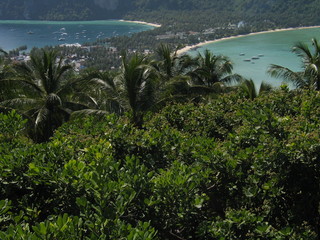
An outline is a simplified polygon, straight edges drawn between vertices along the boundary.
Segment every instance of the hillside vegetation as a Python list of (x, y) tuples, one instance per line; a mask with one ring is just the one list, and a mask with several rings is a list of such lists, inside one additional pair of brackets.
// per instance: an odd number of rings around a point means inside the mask
[[(255, 1), (249, 0), (218, 0), (214, 1), (204, 0), (188, 0), (184, 1), (170, 0), (163, 1), (153, 0), (136, 0), (132, 1), (122, 0), (76, 0), (64, 1), (60, 0), (56, 1), (25, 0), (23, 5), (19, 0), (2, 0), (0, 4), (0, 19), (35, 19), (58, 20), (76, 20), (103, 19), (126, 18), (124, 17), (134, 16), (138, 19), (148, 16), (148, 12), (152, 12), (152, 16), (163, 16), (162, 20), (167, 20), (161, 12), (175, 11), (179, 15), (187, 11), (191, 20), (190, 14), (195, 13), (200, 10), (202, 11), (211, 12), (224, 18), (239, 16), (245, 19), (256, 18), (269, 21), (283, 22), (290, 18), (293, 24), (314, 24), (319, 23), (320, 18), (318, 14), (320, 7), (316, 0), (305, 1), (297, 0), (290, 1), (286, 0), (279, 1), (271, 0), (264, 1), (262, 0)], [(228, 12), (227, 17), (224, 15)], [(161, 17), (158, 21), (161, 22)], [(202, 15), (205, 17), (206, 13)]]
[[(293, 49), (302, 60), (303, 72), (294, 72), (282, 66), (272, 65), (269, 69), (269, 74), (292, 82), (298, 88), (290, 91), (286, 84), (277, 89), (262, 83), (258, 92), (253, 80), (247, 80), (232, 72), (232, 65), (229, 58), (206, 51), (196, 57), (178, 56), (165, 45), (161, 45), (152, 59), (138, 54), (121, 56), (121, 70), (103, 72), (91, 69), (74, 76), (71, 66), (63, 64), (63, 58), (53, 51), (33, 52), (30, 63), (11, 62), (3, 50), (0, 55), (0, 166), (0, 240), (76, 239), (95, 240), (121, 239), (136, 240), (219, 240), (228, 239), (253, 240), (257, 239), (274, 240), (317, 240), (320, 234), (320, 154), (320, 73), (320, 45), (316, 39), (312, 39), (313, 48), (298, 42)], [(236, 81), (239, 85), (231, 86), (227, 84)]]

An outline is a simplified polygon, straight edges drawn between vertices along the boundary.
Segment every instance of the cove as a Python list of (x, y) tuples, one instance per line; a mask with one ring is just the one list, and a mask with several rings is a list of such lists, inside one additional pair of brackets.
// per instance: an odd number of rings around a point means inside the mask
[(130, 35), (134, 33), (153, 29), (155, 27), (145, 24), (113, 20), (91, 21), (37, 21), (15, 20), (0, 20), (0, 47), (7, 51), (23, 45), (27, 45), (29, 51), (33, 47), (41, 47), (53, 45), (68, 44), (91, 42), (95, 41), (98, 39), (102, 39), (115, 36)]
[(271, 78), (266, 72), (271, 63), (287, 67), (295, 71), (301, 70), (301, 62), (298, 56), (291, 52), (293, 45), (299, 41), (307, 43), (312, 50), (311, 39), (316, 38), (320, 40), (320, 27), (315, 28), (298, 29), (268, 32), (254, 35), (250, 35), (227, 39), (204, 45), (194, 50), (189, 51), (188, 54), (195, 56), (198, 52), (202, 53), (207, 48), (215, 54), (221, 54), (229, 57), (234, 65), (234, 73), (237, 73), (249, 79), (251, 79), (259, 86), (262, 81), (269, 83), (274, 86), (280, 86), (283, 81), (280, 79)]

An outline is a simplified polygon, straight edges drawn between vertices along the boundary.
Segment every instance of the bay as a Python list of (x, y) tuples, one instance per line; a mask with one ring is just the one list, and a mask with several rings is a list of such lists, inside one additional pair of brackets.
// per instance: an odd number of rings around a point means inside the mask
[(115, 36), (130, 35), (134, 33), (153, 29), (154, 27), (149, 25), (136, 23), (113, 20), (91, 21), (38, 21), (16, 20), (0, 20), (0, 47), (7, 51), (23, 45), (27, 45), (29, 51), (33, 47), (41, 47), (53, 45), (83, 43), (96, 41), (96, 40)]
[[(258, 87), (262, 81), (269, 83), (274, 86), (280, 86), (284, 82), (280, 79), (276, 79), (269, 76), (266, 72), (271, 63), (287, 67), (292, 70), (299, 71), (302, 69), (301, 59), (291, 51), (293, 46), (299, 41), (307, 43), (312, 49), (311, 42), (312, 37), (320, 40), (320, 27), (316, 28), (297, 29), (282, 31), (274, 31), (252, 35), (248, 35), (219, 41), (205, 45), (195, 50), (187, 52), (191, 55), (196, 55), (197, 52), (203, 53), (204, 49), (208, 49), (215, 54), (221, 54), (229, 57), (234, 65), (234, 73), (237, 73), (249, 79), (252, 79)], [(289, 87), (293, 87), (290, 83)], [(252, 57), (256, 58), (258, 59), (252, 59)]]

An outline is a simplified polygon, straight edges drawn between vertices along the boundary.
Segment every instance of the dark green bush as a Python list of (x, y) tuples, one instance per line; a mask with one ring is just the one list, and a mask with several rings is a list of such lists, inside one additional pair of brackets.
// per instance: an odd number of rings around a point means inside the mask
[(320, 94), (312, 91), (289, 91), (284, 88), (248, 101), (235, 93), (224, 95), (205, 104), (175, 104), (165, 107), (161, 112), (148, 116), (142, 128), (135, 128), (127, 118), (110, 115), (101, 120), (90, 118), (75, 119), (59, 128), (49, 143), (33, 144), (23, 136), (24, 121), (17, 114), (1, 115), (0, 154), (0, 239), (318, 239), (320, 220), (319, 206), (320, 200), (320, 145), (319, 132)]

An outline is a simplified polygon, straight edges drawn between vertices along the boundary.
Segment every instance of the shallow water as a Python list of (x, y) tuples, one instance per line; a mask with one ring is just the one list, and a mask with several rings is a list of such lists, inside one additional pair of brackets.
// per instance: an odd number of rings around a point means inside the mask
[(127, 35), (147, 30), (153, 29), (154, 27), (143, 24), (132, 23), (128, 22), (105, 20), (107, 21), (36, 21), (14, 20), (0, 20), (0, 47), (6, 50), (13, 49), (23, 45), (27, 45), (29, 50), (33, 47), (41, 47), (49, 45), (58, 45), (66, 43), (70, 44), (77, 43), (91, 42), (96, 40), (114, 36)]
[[(301, 70), (301, 62), (299, 57), (295, 54), (291, 52), (291, 50), (294, 44), (300, 41), (310, 44), (311, 48), (311, 39), (316, 38), (320, 40), (320, 28), (312, 28), (308, 29), (304, 29), (284, 31), (265, 33), (224, 40), (222, 41), (205, 45), (193, 51), (187, 52), (192, 55), (196, 55), (196, 51), (203, 52), (206, 48), (217, 54), (222, 54), (229, 57), (234, 64), (234, 72), (243, 75), (244, 77), (253, 79), (258, 86), (263, 81), (267, 82), (275, 86), (280, 86), (283, 80), (272, 78), (266, 74), (267, 68), (272, 64), (276, 64), (287, 67), (295, 71)], [(258, 57), (258, 59), (252, 59), (252, 57)], [(251, 61), (245, 61), (243, 60), (250, 60)]]

